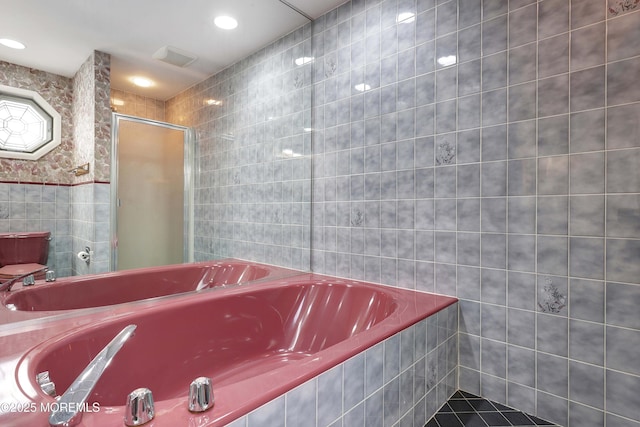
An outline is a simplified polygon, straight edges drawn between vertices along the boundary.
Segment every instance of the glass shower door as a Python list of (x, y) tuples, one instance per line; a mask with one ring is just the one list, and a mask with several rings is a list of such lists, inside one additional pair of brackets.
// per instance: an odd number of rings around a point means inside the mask
[(114, 269), (120, 270), (133, 268), (157, 266), (185, 262), (185, 200), (185, 146), (187, 130), (154, 122), (118, 117), (117, 138), (115, 146), (117, 152), (116, 173), (116, 257)]

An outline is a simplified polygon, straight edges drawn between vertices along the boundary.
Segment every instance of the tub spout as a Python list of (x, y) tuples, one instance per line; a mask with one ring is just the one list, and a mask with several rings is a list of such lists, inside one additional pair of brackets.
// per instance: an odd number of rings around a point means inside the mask
[(111, 361), (134, 332), (136, 325), (128, 325), (115, 336), (110, 343), (106, 345), (73, 382), (57, 402), (56, 409), (50, 414), (49, 421), (50, 427), (56, 427), (60, 426), (69, 427), (79, 424), (82, 418), (83, 410), (87, 399), (98, 381)]
[(31, 271), (21, 275), (8, 280), (0, 285), (0, 292), (4, 291), (9, 292), (12, 286), (17, 282), (30, 276), (39, 273), (48, 271), (48, 267), (44, 267), (36, 270)]

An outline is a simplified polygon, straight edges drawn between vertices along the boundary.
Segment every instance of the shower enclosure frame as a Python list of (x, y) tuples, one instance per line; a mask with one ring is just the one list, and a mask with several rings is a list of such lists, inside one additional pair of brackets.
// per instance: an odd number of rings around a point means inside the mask
[(127, 121), (166, 128), (184, 132), (184, 143), (183, 147), (184, 163), (183, 169), (184, 173), (183, 236), (183, 262), (194, 262), (194, 194), (195, 156), (196, 144), (195, 133), (192, 128), (144, 118), (113, 112), (112, 116), (111, 151), (111, 170), (110, 203), (110, 271), (116, 271), (118, 267), (118, 248), (117, 244), (118, 216), (118, 153), (118, 145), (120, 125), (120, 121)]

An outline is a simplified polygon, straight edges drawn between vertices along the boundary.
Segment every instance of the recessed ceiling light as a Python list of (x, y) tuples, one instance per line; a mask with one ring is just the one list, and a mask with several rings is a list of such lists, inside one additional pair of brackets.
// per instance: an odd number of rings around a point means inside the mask
[(314, 57), (299, 57), (294, 60), (294, 63), (299, 66), (301, 66), (310, 63), (314, 61)]
[(396, 20), (397, 23), (410, 23), (415, 21), (415, 14), (411, 12), (405, 12), (398, 14)]
[(358, 91), (363, 92), (367, 91), (371, 89), (371, 86), (367, 84), (363, 83), (353, 86)]
[(147, 78), (143, 77), (135, 76), (130, 79), (132, 83), (133, 83), (137, 86), (142, 87), (150, 87), (154, 85), (153, 81)]
[(1, 38), (3, 39), (0, 39), (0, 44), (1, 44), (7, 47), (15, 49), (25, 49), (26, 46), (22, 43), (15, 40), (5, 38)]
[(445, 56), (438, 58), (437, 62), (441, 65), (443, 66), (447, 66), (456, 64), (458, 58), (454, 55), (448, 55), (450, 56)]
[(217, 16), (214, 21), (215, 25), (222, 29), (224, 29), (228, 30), (235, 29), (238, 25), (238, 24), (237, 20), (229, 16)]

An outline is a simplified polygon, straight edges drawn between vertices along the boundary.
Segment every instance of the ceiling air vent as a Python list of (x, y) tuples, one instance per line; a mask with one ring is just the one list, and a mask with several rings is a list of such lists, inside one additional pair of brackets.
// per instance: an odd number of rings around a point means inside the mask
[(152, 57), (155, 59), (180, 67), (186, 67), (192, 63), (197, 59), (197, 56), (193, 54), (177, 48), (170, 46), (164, 46), (154, 53)]

